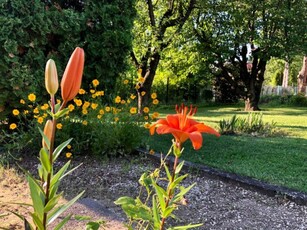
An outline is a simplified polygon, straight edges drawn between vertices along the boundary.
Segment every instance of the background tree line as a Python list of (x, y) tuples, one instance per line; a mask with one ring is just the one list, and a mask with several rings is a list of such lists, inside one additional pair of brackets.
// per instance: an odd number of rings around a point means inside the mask
[[(34, 0), (30, 2), (19, 0), (3, 0), (0, 4), (0, 47), (1, 55), (0, 62), (2, 78), (0, 80), (0, 118), (5, 119), (13, 108), (18, 107), (20, 98), (25, 98), (27, 92), (41, 92), (43, 71), (46, 60), (50, 58), (55, 59), (60, 73), (63, 72), (63, 64), (75, 46), (84, 47), (86, 54), (84, 84), (88, 85), (91, 80), (95, 78), (102, 82), (106, 95), (110, 95), (117, 88), (116, 83), (127, 77), (131, 78), (131, 92), (135, 91), (134, 84), (138, 83), (139, 111), (146, 104), (153, 87), (157, 88), (167, 102), (174, 91), (180, 100), (197, 100), (200, 94), (206, 95), (210, 98), (206, 90), (214, 87), (217, 99), (223, 101), (242, 99), (246, 100), (246, 110), (258, 110), (261, 87), (266, 79), (265, 70), (276, 71), (272, 66), (267, 68), (272, 58), (288, 61), (291, 67), (295, 60), (306, 55), (306, 5), (304, 0), (219, 0), (197, 1), (170, 0), (164, 1), (152, 0), (144, 1), (140, 0), (108, 1)], [(137, 70), (141, 69), (142, 82), (138, 82)], [(146, 95), (141, 95), (140, 91), (145, 91)], [(292, 76), (290, 81), (296, 83)], [(281, 77), (276, 77), (276, 83)], [(297, 74), (292, 70), (293, 76)]]

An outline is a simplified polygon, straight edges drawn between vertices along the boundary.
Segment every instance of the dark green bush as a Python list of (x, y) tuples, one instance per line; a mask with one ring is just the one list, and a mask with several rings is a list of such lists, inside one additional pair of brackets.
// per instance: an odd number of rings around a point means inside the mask
[(44, 70), (46, 61), (50, 58), (55, 59), (59, 75), (61, 77), (70, 54), (77, 45), (84, 48), (86, 56), (83, 84), (86, 86), (95, 78), (104, 83), (105, 90), (112, 91), (118, 75), (127, 68), (126, 58), (131, 49), (131, 31), (135, 13), (134, 0), (95, 1), (91, 0), (85, 1), (36, 1), (10, 0), (0, 3), (0, 51), (1, 55), (0, 64), (0, 108), (0, 121), (8, 119), (11, 124), (15, 119), (11, 114), (12, 109), (24, 109), (23, 105), (19, 103), (19, 99), (26, 99), (28, 94), (36, 93), (38, 103), (48, 99), (44, 89)]

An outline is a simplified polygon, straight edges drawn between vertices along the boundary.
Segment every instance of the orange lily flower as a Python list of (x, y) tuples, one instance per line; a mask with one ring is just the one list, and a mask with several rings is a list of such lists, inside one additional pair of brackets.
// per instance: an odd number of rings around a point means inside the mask
[(73, 99), (78, 93), (81, 86), (82, 77), (84, 65), (84, 50), (81, 48), (77, 47), (74, 51), (71, 56), (64, 72), (63, 77), (61, 83), (61, 92), (64, 104), (69, 101)]
[(155, 131), (159, 134), (172, 134), (174, 137), (177, 145), (180, 149), (182, 145), (187, 139), (190, 139), (192, 143), (194, 149), (197, 150), (201, 148), (203, 139), (201, 133), (208, 133), (216, 135), (219, 138), (220, 134), (212, 128), (202, 123), (200, 123), (191, 118), (196, 113), (197, 109), (195, 106), (193, 109), (192, 104), (188, 113), (188, 108), (182, 104), (180, 108), (176, 105), (177, 114), (171, 115), (167, 115), (165, 119), (161, 119), (156, 122), (150, 126), (150, 134), (153, 135)]

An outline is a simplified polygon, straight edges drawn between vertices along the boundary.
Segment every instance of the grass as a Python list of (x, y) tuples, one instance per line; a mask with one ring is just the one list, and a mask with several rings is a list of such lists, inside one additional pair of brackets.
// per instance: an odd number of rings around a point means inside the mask
[[(277, 185), (280, 185), (306, 192), (307, 192), (307, 112), (307, 108), (298, 108), (294, 107), (288, 108), (280, 108), (264, 107), (262, 112), (264, 121), (267, 122), (275, 121), (278, 128), (288, 133), (288, 136), (266, 137), (236, 136), (222, 136), (219, 138), (209, 135), (204, 135), (203, 147), (197, 152), (192, 149), (190, 141), (185, 143), (185, 149), (182, 158), (189, 161), (202, 164), (223, 170), (258, 179)], [(235, 114), (238, 116), (246, 116), (247, 113), (242, 111), (240, 107), (232, 107), (215, 107), (199, 108), (196, 119), (205, 123), (213, 127), (218, 128), (218, 122), (223, 119), (228, 119)], [(167, 135), (160, 136), (155, 134), (152, 138), (149, 138), (149, 145), (156, 151), (166, 152), (170, 147), (172, 137)], [(173, 112), (167, 108), (159, 112), (162, 116)]]

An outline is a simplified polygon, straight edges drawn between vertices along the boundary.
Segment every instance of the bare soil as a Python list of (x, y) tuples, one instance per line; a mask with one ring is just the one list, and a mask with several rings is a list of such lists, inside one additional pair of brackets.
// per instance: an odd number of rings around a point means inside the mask
[[(307, 207), (298, 205), (281, 197), (269, 197), (252, 190), (248, 190), (234, 184), (214, 179), (196, 171), (192, 171), (187, 179), (183, 182), (183, 186), (188, 186), (195, 182), (198, 184), (187, 194), (188, 205), (179, 207), (175, 214), (179, 218), (172, 221), (172, 225), (182, 225), (190, 223), (201, 223), (205, 224), (197, 229), (307, 229)], [(125, 215), (120, 208), (114, 204), (115, 200), (122, 196), (136, 197), (139, 191), (138, 179), (143, 172), (156, 168), (158, 163), (143, 156), (128, 157), (109, 160), (101, 160), (90, 157), (81, 157), (71, 160), (74, 167), (82, 162), (82, 166), (62, 181), (61, 187), (65, 195), (64, 199), (70, 199), (85, 189), (85, 196), (67, 212), (76, 215), (91, 216), (93, 220), (104, 220), (105, 222), (101, 229), (114, 229), (119, 230), (124, 229)], [(30, 202), (28, 187), (23, 175), (12, 169), (0, 169), (0, 214), (9, 214), (0, 219), (0, 228), (15, 229), (22, 229), (22, 222), (8, 211), (20, 212), (28, 217), (32, 208), (9, 204), (7, 202)], [(36, 173), (37, 159), (23, 159), (22, 166)], [(85, 223), (73, 219), (64, 229), (84, 229)], [(63, 165), (67, 160), (63, 159), (59, 161), (59, 166)]]

